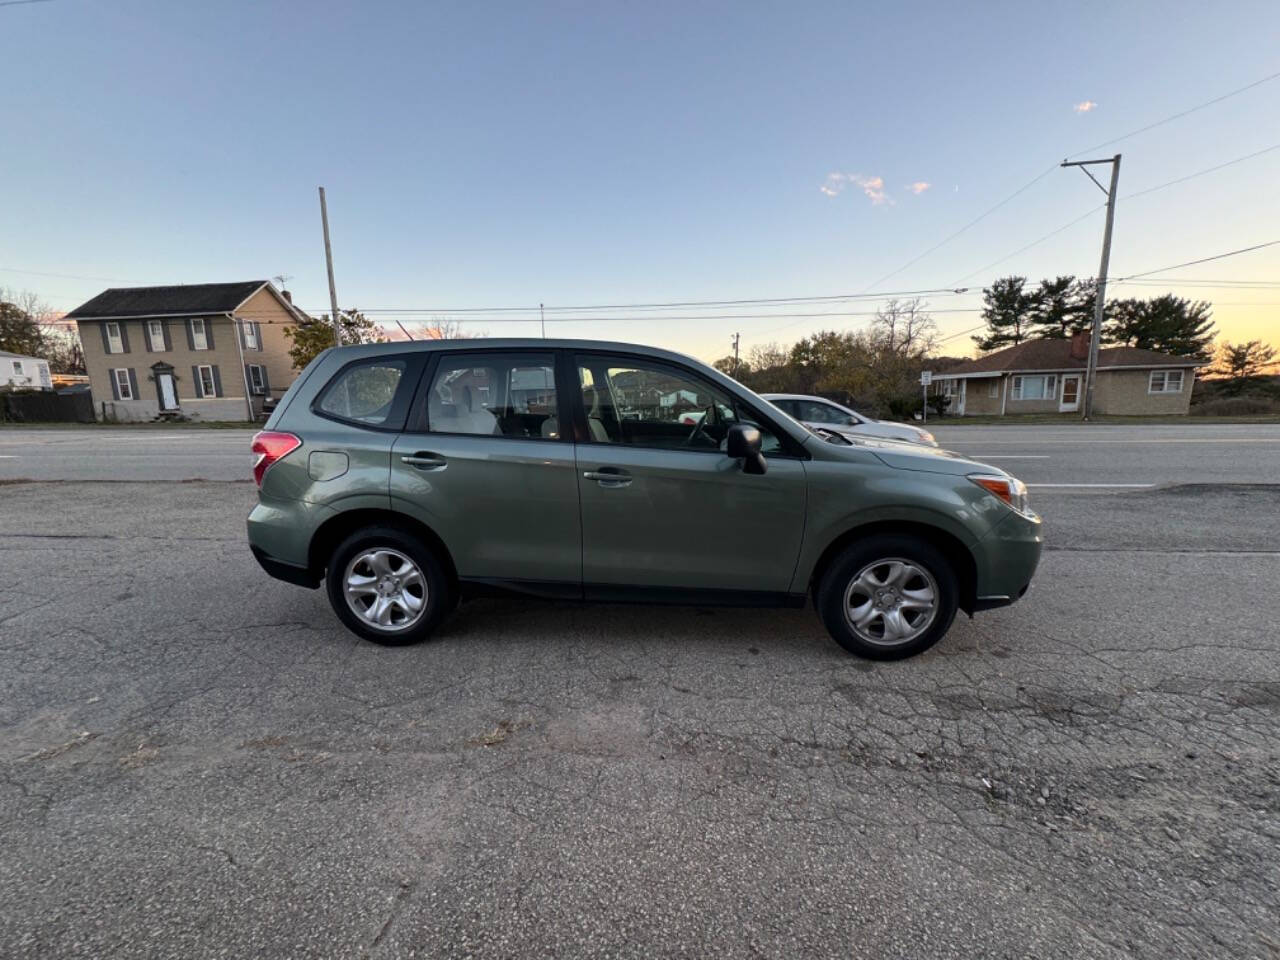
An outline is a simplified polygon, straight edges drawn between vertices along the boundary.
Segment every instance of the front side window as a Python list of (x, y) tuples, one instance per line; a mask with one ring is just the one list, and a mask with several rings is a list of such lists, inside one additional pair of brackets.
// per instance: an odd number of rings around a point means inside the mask
[(122, 336), (119, 323), (113, 322), (108, 322), (105, 327), (108, 341), (108, 351), (111, 353), (120, 353), (124, 352)]
[(401, 387), (408, 364), (406, 360), (397, 358), (356, 363), (341, 371), (327, 386), (316, 402), (315, 409), (322, 414), (366, 426), (385, 426), (392, 418), (396, 399)]
[(558, 407), (554, 357), (549, 354), (485, 353), (466, 355), (443, 355), (432, 378), (426, 399), (427, 430), (436, 433), (556, 440), (563, 439)]
[(204, 319), (192, 319), (190, 322), (191, 327), (192, 343), (194, 349), (203, 351), (208, 349), (208, 343), (206, 327), (206, 323)]
[(150, 344), (150, 349), (154, 352), (162, 352), (165, 350), (163, 325), (162, 321), (156, 320), (148, 321), (147, 327), (147, 331)]
[(120, 368), (112, 371), (116, 383), (118, 395), (121, 400), (132, 400), (133, 396), (128, 369)]
[(1183, 384), (1183, 371), (1179, 370), (1172, 371), (1152, 371), (1149, 380), (1149, 393), (1181, 393)]
[(579, 357), (577, 364), (590, 441), (598, 443), (612, 443), (669, 449), (715, 451), (724, 450), (729, 427), (738, 422), (750, 422), (761, 429), (763, 453), (778, 452), (780, 443), (770, 430), (741, 415), (731, 395), (684, 371), (658, 362), (622, 361), (607, 358)]

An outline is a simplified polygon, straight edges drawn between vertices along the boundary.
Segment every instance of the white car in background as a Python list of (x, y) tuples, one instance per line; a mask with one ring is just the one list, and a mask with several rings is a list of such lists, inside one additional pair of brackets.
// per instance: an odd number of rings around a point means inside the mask
[(816, 396), (766, 393), (761, 396), (806, 426), (831, 431), (854, 438), (884, 439), (938, 447), (935, 437), (926, 430), (904, 423), (874, 420), (832, 401)]

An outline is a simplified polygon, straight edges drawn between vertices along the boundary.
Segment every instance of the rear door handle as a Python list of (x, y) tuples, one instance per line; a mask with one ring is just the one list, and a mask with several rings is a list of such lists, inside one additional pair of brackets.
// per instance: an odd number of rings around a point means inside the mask
[(587, 471), (583, 473), (584, 479), (597, 481), (603, 487), (625, 487), (630, 485), (633, 479), (630, 474), (617, 468), (604, 467), (596, 471)]
[(447, 460), (443, 457), (433, 453), (420, 451), (411, 455), (401, 456), (401, 462), (425, 471), (444, 469), (447, 465)]

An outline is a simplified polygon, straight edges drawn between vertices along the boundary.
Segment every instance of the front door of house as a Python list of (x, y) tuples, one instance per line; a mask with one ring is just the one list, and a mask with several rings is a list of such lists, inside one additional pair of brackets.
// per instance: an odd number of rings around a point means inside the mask
[(158, 394), (159, 408), (162, 412), (177, 410), (179, 407), (173, 370), (168, 364), (159, 363), (152, 366), (153, 372)]
[(1064, 375), (1062, 379), (1062, 387), (1059, 412), (1072, 412), (1078, 410), (1079, 404), (1079, 396), (1081, 377), (1077, 375)]

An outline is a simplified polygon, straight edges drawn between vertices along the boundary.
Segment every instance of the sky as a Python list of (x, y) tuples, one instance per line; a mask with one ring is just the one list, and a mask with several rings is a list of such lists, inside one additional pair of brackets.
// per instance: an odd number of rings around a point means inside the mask
[[(950, 354), (968, 354), (982, 286), (1005, 274), (1094, 276), (1101, 248), (1103, 194), (1077, 169), (1058, 169), (1058, 161), (1123, 154), (1111, 265), (1113, 279), (1280, 239), (1280, 77), (1115, 144), (1091, 148), (1280, 72), (1280, 6), (1272, 0), (1228, 3), (1046, 3), (456, 2), (173, 3), (156, 0), (9, 0), (0, 10), (0, 287), (32, 291), (64, 311), (108, 287), (286, 277), (297, 303), (317, 314), (329, 306), (316, 186), (326, 186), (339, 302), (393, 326), (447, 316), (475, 335), (540, 336), (539, 303), (549, 334), (658, 344), (711, 360), (729, 353), (735, 331), (742, 348), (867, 324), (880, 299), (603, 310), (602, 305), (822, 297), (924, 290)], [(1115, 296), (1173, 293), (1210, 301), (1222, 336), (1280, 341), (1280, 245), (1156, 276), (1165, 283), (1113, 285)], [(1134, 194), (1273, 147), (1266, 153), (1141, 196)]]

